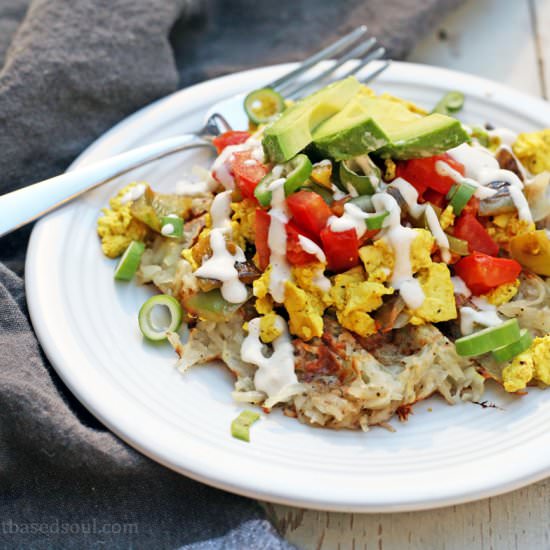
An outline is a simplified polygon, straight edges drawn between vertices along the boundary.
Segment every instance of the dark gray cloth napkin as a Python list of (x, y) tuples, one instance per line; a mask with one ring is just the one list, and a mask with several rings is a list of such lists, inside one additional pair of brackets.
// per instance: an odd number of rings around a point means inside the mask
[[(262, 64), (300, 59), (361, 23), (367, 23), (395, 58), (403, 58), (414, 43), (442, 14), (462, 0), (307, 0), (301, 1), (205, 0), (0, 0), (0, 128), (0, 194), (61, 172), (78, 153), (116, 122), (146, 104), (182, 86), (215, 75)], [(205, 548), (291, 548), (277, 534), (257, 503), (202, 485), (165, 469), (128, 447), (101, 425), (71, 396), (43, 355), (28, 320), (23, 285), (23, 262), (30, 229), (25, 228), (0, 240), (0, 544), (2, 548)]]

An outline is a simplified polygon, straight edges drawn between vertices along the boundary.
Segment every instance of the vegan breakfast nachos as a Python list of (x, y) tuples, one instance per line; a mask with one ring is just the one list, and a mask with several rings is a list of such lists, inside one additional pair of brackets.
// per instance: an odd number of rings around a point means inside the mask
[[(405, 100), (374, 92), (349, 76), (291, 105), (270, 88), (254, 91), (244, 100), (251, 131), (230, 131), (214, 139), (218, 155), (211, 169), (196, 182), (180, 182), (170, 195), (157, 193), (147, 183), (135, 182), (120, 190), (97, 221), (103, 253), (112, 259), (122, 255), (114, 273), (116, 279), (154, 285), (159, 293), (142, 305), (138, 321), (144, 337), (153, 340), (168, 339), (177, 352), (181, 369), (220, 359), (235, 376), (234, 400), (259, 405), (266, 411), (276, 406), (306, 424), (333, 428), (363, 429), (385, 423), (395, 415), (404, 420), (415, 403), (438, 392), (450, 403), (479, 400), (489, 379), (497, 382), (506, 391), (522, 395), (528, 385), (550, 386), (550, 239), (546, 227), (550, 218), (550, 129), (517, 135), (509, 130), (466, 126), (452, 116), (462, 107), (463, 95), (449, 92), (430, 113)], [(233, 435), (248, 440), (248, 427), (259, 415), (247, 410), (233, 424)], [(191, 327), (188, 340), (182, 343), (177, 332), (183, 320)], [(157, 313), (162, 305), (168, 320), (161, 324)]]

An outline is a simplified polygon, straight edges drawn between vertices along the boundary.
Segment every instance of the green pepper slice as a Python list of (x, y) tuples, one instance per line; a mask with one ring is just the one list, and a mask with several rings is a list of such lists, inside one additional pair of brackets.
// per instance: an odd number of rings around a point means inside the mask
[(272, 193), (269, 187), (271, 183), (280, 178), (285, 178), (284, 188), (286, 197), (298, 190), (307, 180), (311, 174), (312, 170), (312, 166), (311, 162), (307, 156), (303, 154), (298, 154), (286, 163), (282, 165), (282, 170), (279, 177), (272, 171), (262, 178), (254, 190), (254, 194), (258, 201), (263, 206), (269, 206), (271, 202)]
[(284, 185), (285, 191), (285, 195), (288, 196), (298, 190), (311, 174), (312, 170), (312, 163), (306, 155), (302, 154), (298, 154), (284, 165), (285, 166), (286, 180)]
[(237, 304), (231, 303), (224, 299), (219, 288), (215, 288), (207, 292), (198, 292), (184, 299), (183, 304), (186, 310), (193, 315), (202, 319), (217, 322), (222, 322), (229, 318), (240, 308), (242, 304)]
[(358, 172), (361, 168), (357, 162), (353, 159), (340, 162), (339, 173), (340, 181), (344, 186), (347, 191), (350, 184), (356, 190), (359, 195), (373, 195), (376, 191), (375, 185), (380, 179), (380, 170), (369, 160), (372, 165), (370, 166), (371, 170), (366, 174), (359, 174)]

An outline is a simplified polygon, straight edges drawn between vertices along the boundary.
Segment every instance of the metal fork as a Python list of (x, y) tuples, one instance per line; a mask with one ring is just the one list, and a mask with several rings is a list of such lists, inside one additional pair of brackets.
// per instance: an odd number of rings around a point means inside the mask
[[(214, 113), (206, 122), (204, 127), (196, 133), (176, 136), (137, 148), (89, 165), (31, 185), (10, 193), (0, 196), (0, 237), (28, 223), (37, 219), (86, 192), (143, 165), (175, 153), (195, 148), (212, 147), (212, 138), (231, 128), (222, 115)], [(378, 44), (374, 37), (366, 38), (367, 26), (361, 26), (304, 61), (295, 69), (265, 86), (272, 88), (288, 98), (296, 99), (304, 95), (306, 91), (326, 83), (341, 68), (347, 63), (355, 59), (360, 60), (338, 78), (343, 78), (358, 72), (373, 60), (382, 58), (387, 50)], [(308, 71), (316, 69), (320, 63), (338, 55), (340, 55), (327, 69), (307, 80)], [(361, 80), (367, 82), (373, 79), (388, 67), (391, 61), (387, 60)]]

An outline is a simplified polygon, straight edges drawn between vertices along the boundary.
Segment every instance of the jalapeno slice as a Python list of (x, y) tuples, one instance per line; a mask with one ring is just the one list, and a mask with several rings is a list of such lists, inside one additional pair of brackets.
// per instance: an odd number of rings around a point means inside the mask
[(247, 95), (244, 101), (244, 108), (249, 119), (256, 124), (264, 124), (270, 122), (277, 115), (285, 109), (285, 105), (284, 98), (277, 92), (270, 88), (262, 88), (251, 92)]

